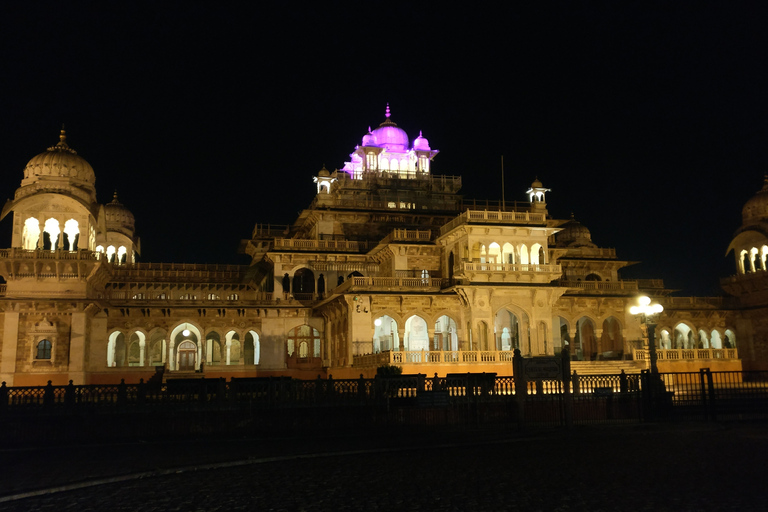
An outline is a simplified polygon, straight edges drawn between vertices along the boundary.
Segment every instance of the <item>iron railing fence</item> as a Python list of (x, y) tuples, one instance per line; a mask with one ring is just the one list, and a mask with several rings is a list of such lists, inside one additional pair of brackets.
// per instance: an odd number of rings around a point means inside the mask
[[(23, 415), (72, 413), (105, 414), (125, 412), (233, 410), (260, 411), (297, 408), (345, 408), (389, 411), (398, 408), (446, 409), (458, 419), (469, 407), (494, 405), (519, 421), (530, 423), (565, 423), (566, 399), (570, 400), (571, 422), (576, 423), (639, 421), (651, 417), (675, 419), (743, 419), (765, 417), (768, 413), (768, 372), (680, 372), (659, 374), (579, 375), (575, 372), (566, 380), (516, 381), (513, 376), (498, 376), (494, 374), (449, 374), (444, 377), (428, 377), (422, 374), (370, 379), (319, 379), (303, 381), (286, 377), (215, 379), (170, 379), (164, 384), (133, 384), (44, 386), (0, 387), (0, 418)], [(518, 417), (524, 404), (526, 415)]]

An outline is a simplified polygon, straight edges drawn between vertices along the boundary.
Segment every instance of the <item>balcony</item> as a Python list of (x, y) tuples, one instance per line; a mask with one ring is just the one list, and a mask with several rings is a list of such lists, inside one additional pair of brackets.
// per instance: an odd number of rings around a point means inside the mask
[(475, 210), (467, 210), (445, 225), (441, 227), (440, 232), (441, 237), (461, 225), (470, 224), (493, 224), (516, 225), (546, 225), (546, 214), (542, 213), (533, 213), (529, 211), (497, 211)]
[(561, 276), (562, 272), (561, 266), (556, 264), (523, 264), (495, 263), (463, 262), (457, 271), (455, 271), (455, 276), (459, 279), (461, 271), (470, 282), (495, 282), (508, 283), (512, 282), (535, 283), (549, 283)]
[(434, 292), (438, 291), (448, 283), (448, 279), (431, 278), (379, 277), (352, 277), (333, 290), (333, 293), (346, 293), (368, 291), (399, 292), (407, 290), (411, 291)]
[(465, 351), (459, 350), (453, 351), (420, 350), (416, 351), (386, 351), (376, 354), (354, 355), (353, 365), (357, 367), (377, 367), (384, 364), (398, 365), (409, 364), (510, 364), (513, 362), (514, 351)]
[[(656, 349), (657, 361), (686, 361), (709, 360), (732, 360), (739, 359), (737, 348), (715, 349), (702, 349), (697, 348), (693, 349)], [(633, 359), (643, 361), (650, 361), (649, 349), (633, 349)]]

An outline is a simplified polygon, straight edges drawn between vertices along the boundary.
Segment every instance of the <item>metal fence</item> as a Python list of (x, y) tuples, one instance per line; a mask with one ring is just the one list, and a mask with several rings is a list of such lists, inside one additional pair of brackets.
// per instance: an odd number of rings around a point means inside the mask
[(452, 374), (442, 377), (419, 374), (370, 379), (320, 379), (305, 381), (284, 377), (216, 379), (170, 379), (164, 384), (69, 385), (61, 386), (0, 387), (0, 426), (6, 434), (3, 440), (49, 438), (53, 440), (69, 438), (231, 431), (266, 432), (323, 428), (412, 426), (503, 427), (520, 428), (606, 423), (765, 418), (768, 414), (768, 372), (714, 372), (707, 371), (654, 374), (579, 375), (575, 372), (566, 379), (529, 381), (491, 374)]

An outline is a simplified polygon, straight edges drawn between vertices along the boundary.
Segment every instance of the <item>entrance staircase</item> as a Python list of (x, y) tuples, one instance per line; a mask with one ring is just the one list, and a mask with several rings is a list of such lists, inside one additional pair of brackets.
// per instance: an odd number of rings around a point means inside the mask
[(576, 371), (578, 375), (605, 375), (620, 374), (623, 369), (626, 374), (639, 374), (641, 370), (646, 369), (646, 365), (644, 361), (624, 360), (617, 360), (613, 361), (571, 361), (570, 366), (571, 372)]

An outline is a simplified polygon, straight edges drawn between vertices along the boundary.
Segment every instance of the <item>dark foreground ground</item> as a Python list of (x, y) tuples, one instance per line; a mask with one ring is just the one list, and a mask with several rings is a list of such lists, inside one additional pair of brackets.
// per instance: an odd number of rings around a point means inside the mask
[(267, 439), (189, 439), (113, 444), (0, 450), (0, 510), (69, 511), (231, 511), (239, 510), (280, 511), (473, 511), (477, 510), (566, 511), (768, 511), (768, 482), (764, 469), (768, 460), (768, 423), (687, 424), (650, 424), (520, 432), (469, 430), (387, 434), (359, 432)]

